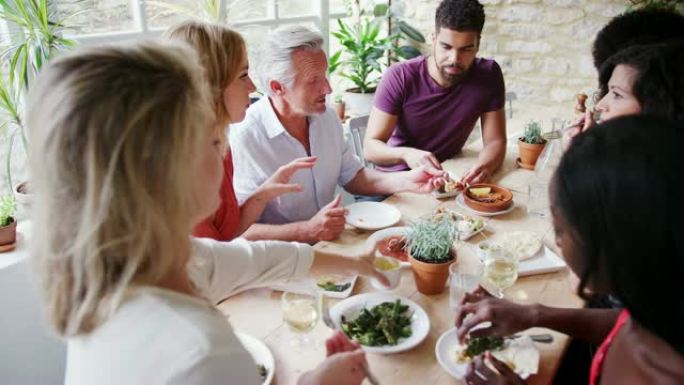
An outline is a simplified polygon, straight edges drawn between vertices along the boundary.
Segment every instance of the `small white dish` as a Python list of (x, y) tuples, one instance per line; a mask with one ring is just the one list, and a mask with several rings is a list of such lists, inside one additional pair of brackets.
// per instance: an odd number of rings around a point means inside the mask
[(297, 279), (293, 279), (280, 283), (269, 286), (272, 290), (302, 294), (306, 294), (310, 293), (314, 285), (324, 296), (331, 298), (346, 298), (350, 296), (353, 290), (358, 277), (358, 275), (330, 274), (325, 275), (325, 277), (333, 278), (336, 284), (344, 284), (349, 283), (349, 287), (343, 291), (333, 291), (325, 290), (318, 285), (318, 282), (323, 276), (316, 277), (313, 281), (309, 278)]
[(445, 199), (457, 196), (458, 195), (463, 191), (461, 190), (456, 189), (449, 192), (441, 192), (438, 190), (434, 190), (431, 194), (437, 199)]
[(506, 214), (512, 211), (515, 207), (515, 202), (513, 201), (511, 205), (506, 209), (501, 211), (495, 212), (484, 212), (473, 209), (466, 205), (462, 194), (456, 198), (456, 202), (460, 207), (473, 214), (481, 216), (488, 217)]
[[(448, 192), (440, 192), (439, 190), (435, 190), (431, 193), (435, 198), (440, 199), (444, 199), (456, 196), (462, 192), (463, 190), (458, 188), (454, 188), (454, 189)], [(460, 178), (455, 178), (454, 173), (453, 175), (450, 171), (449, 174), (449, 178), (454, 181), (460, 181)]]
[[(392, 227), (377, 231), (370, 235), (366, 242), (367, 249), (371, 249), (377, 243), (386, 238), (394, 236), (406, 236), (409, 230), (409, 227), (402, 226), (400, 227)], [(404, 261), (399, 260), (401, 267), (410, 267), (410, 262)], [(376, 250), (375, 257), (382, 256), (387, 256), (382, 254), (379, 250)]]
[(373, 278), (370, 279), (371, 285), (376, 289), (381, 291), (386, 290), (392, 290), (398, 287), (401, 279), (401, 265), (400, 261), (392, 257), (380, 256), (381, 257), (376, 257), (373, 263), (375, 271), (383, 275), (389, 282), (389, 286), (382, 285), (377, 279)]
[[(498, 358), (506, 357), (515, 364), (517, 373), (524, 379), (537, 372), (539, 363), (539, 353), (529, 336), (523, 336), (506, 342), (510, 346), (499, 352), (493, 352), (493, 355)], [(457, 357), (458, 351), (461, 345), (457, 337), (457, 329), (454, 327), (443, 333), (439, 338), (435, 346), (435, 354), (439, 363), (446, 372), (457, 379), (461, 379), (467, 374), (468, 363), (461, 363), (457, 361)]]
[(378, 202), (357, 202), (345, 207), (348, 211), (346, 218), (346, 223), (360, 229), (369, 230), (376, 230), (392, 226), (401, 220), (401, 212), (393, 206), (386, 203)]
[(554, 272), (561, 270), (567, 266), (563, 259), (546, 246), (543, 246), (539, 252), (531, 258), (519, 262), (518, 267), (518, 276), (521, 277), (539, 274), (542, 274)]
[(341, 316), (343, 315), (348, 319), (355, 319), (361, 313), (364, 308), (371, 308), (384, 302), (394, 302), (398, 299), (404, 304), (409, 306), (409, 311), (413, 313), (411, 317), (411, 327), (412, 333), (410, 337), (400, 339), (397, 345), (389, 346), (373, 346), (375, 347), (361, 345), (362, 349), (368, 353), (389, 354), (401, 352), (412, 349), (421, 343), (428, 336), (430, 329), (430, 321), (426, 312), (417, 304), (407, 298), (390, 293), (365, 293), (348, 298), (339, 302), (330, 309), (330, 314), (333, 321), (339, 328), (341, 324)]
[(238, 331), (234, 331), (235, 335), (243, 346), (253, 358), (256, 365), (263, 365), (267, 371), (266, 377), (262, 383), (262, 385), (269, 385), (273, 380), (275, 369), (275, 361), (272, 353), (265, 343), (255, 337)]
[[(441, 207), (433, 211), (432, 218), (439, 220), (444, 217), (455, 223), (456, 226), (459, 232), (459, 240), (464, 241), (483, 231), (487, 226), (487, 220), (469, 215), (463, 214), (447, 208)], [(478, 225), (477, 229), (474, 228)]]

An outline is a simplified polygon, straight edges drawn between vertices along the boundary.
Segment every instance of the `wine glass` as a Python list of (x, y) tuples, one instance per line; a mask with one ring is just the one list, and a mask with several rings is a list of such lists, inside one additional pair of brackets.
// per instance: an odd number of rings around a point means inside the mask
[(284, 292), (281, 299), (281, 307), (284, 321), (292, 332), (294, 336), (291, 342), (295, 345), (309, 345), (311, 342), (307, 335), (316, 325), (320, 317), (320, 293), (316, 290), (312, 288), (311, 290), (299, 292)]
[(512, 286), (516, 282), (518, 275), (518, 261), (514, 254), (503, 250), (496, 250), (487, 252), (483, 262), (482, 281), (488, 288), (494, 288), (498, 291), (494, 295), (499, 298), (504, 298), (503, 290)]

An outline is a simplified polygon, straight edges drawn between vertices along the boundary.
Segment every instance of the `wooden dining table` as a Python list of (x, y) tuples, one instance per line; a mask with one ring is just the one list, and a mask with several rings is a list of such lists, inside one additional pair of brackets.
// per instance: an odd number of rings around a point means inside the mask
[[(293, 345), (291, 333), (282, 319), (280, 303), (282, 292), (264, 288), (247, 291), (227, 299), (218, 306), (235, 329), (261, 339), (273, 353), (275, 360), (275, 375), (274, 384), (285, 385), (295, 384), (301, 374), (316, 367), (325, 357), (325, 339), (333, 333), (321, 321), (309, 335), (313, 342), (307, 345)], [(418, 304), (427, 312), (431, 322), (429, 334), (422, 343), (408, 351), (390, 355), (366, 354), (369, 367), (382, 384), (461, 384), (460, 380), (449, 375), (439, 364), (435, 355), (435, 345), (441, 334), (454, 326), (454, 312), (450, 309), (448, 287), (439, 295), (424, 295), (418, 292), (410, 269), (403, 269), (400, 286), (390, 292), (410, 299)], [(484, 233), (476, 235), (458, 249), (457, 263), (465, 266), (478, 263), (475, 244), (495, 233), (519, 230), (532, 231), (542, 236), (545, 245), (560, 255), (555, 243), (550, 218), (528, 215), (526, 208), (528, 186), (534, 177), (534, 172), (519, 168), (515, 161), (517, 154), (510, 147), (505, 161), (491, 181), (513, 191), (515, 207), (510, 213), (490, 218)], [(576, 294), (577, 278), (568, 267), (556, 272), (519, 278), (515, 285), (505, 291), (506, 298), (517, 303), (539, 303), (556, 307), (579, 308), (584, 303)], [(551, 384), (570, 340), (567, 336), (547, 329), (534, 328), (525, 332), (530, 334), (549, 333), (554, 337), (551, 344), (535, 344), (541, 353), (538, 373), (527, 380), (528, 385)], [(411, 220), (429, 214), (439, 206), (465, 213), (453, 199), (439, 200), (429, 194), (397, 193), (384, 201), (401, 210), (402, 220), (398, 225), (408, 224)], [(319, 242), (314, 248), (349, 256), (356, 256), (366, 248), (365, 243), (372, 231), (363, 231), (348, 226), (337, 241)], [(467, 147), (455, 157), (443, 163), (444, 169), (460, 176), (476, 162), (479, 146), (475, 144)], [(351, 295), (376, 291), (365, 277), (359, 277)], [(311, 271), (312, 277), (317, 277), (317, 272)], [(333, 299), (331, 305), (338, 301)]]

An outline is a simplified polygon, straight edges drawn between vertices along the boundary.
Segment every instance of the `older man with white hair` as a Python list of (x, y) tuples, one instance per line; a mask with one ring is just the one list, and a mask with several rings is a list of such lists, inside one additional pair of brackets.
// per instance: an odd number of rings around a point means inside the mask
[(385, 173), (363, 167), (343, 138), (342, 127), (334, 112), (326, 106), (326, 96), (332, 92), (326, 75), (327, 57), (322, 48), (323, 38), (320, 33), (302, 26), (289, 26), (276, 29), (268, 37), (262, 48), (257, 69), (262, 86), (267, 95), (251, 106), (244, 121), (230, 128), (230, 141), (235, 161), (234, 188), (239, 201), (244, 201), (270, 176), (280, 167), (298, 158), (313, 156), (317, 158), (315, 166), (309, 170), (302, 170), (292, 177), (291, 182), (302, 185), (302, 192), (281, 196), (268, 203), (260, 219), (242, 235), (249, 239), (274, 239), (307, 242), (336, 239), (344, 229), (346, 210), (340, 207), (340, 196), (334, 197), (337, 184), (354, 195), (386, 195), (401, 191), (429, 192), (443, 182), (444, 172), (431, 168), (421, 168), (401, 173)]

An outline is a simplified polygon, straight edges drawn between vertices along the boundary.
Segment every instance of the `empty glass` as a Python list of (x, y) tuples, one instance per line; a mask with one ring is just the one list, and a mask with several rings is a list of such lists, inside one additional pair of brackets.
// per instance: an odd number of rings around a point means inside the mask
[(480, 266), (478, 263), (475, 267), (467, 268), (456, 263), (452, 263), (449, 268), (450, 277), (449, 288), (449, 304), (452, 311), (456, 310), (465, 294), (473, 291), (477, 288), (480, 281)]

